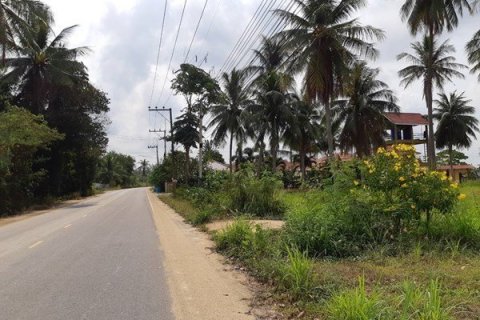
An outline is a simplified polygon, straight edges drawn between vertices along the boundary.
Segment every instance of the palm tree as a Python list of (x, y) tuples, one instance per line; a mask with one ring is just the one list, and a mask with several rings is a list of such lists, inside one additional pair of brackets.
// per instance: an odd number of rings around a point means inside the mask
[(416, 80), (423, 80), (423, 94), (427, 105), (429, 123), (427, 152), (429, 165), (431, 169), (435, 169), (435, 145), (433, 125), (433, 88), (443, 89), (443, 86), (446, 81), (452, 81), (453, 77), (464, 78), (464, 75), (457, 70), (467, 67), (461, 64), (455, 63), (455, 58), (448, 55), (455, 51), (454, 47), (448, 43), (448, 40), (439, 45), (437, 41), (431, 37), (425, 35), (421, 42), (414, 42), (411, 46), (415, 54), (402, 53), (396, 58), (399, 60), (405, 60), (412, 64), (399, 71), (399, 75), (402, 79), (401, 83), (403, 84), (405, 88), (412, 84)]
[[(445, 30), (451, 31), (458, 25), (459, 17), (463, 15), (463, 10), (466, 9), (472, 13), (472, 7), (467, 0), (406, 0), (401, 9), (402, 20), (407, 21), (411, 32), (414, 35), (421, 31), (425, 32), (423, 50), (423, 57), (425, 61), (435, 61), (435, 41), (436, 36)], [(433, 95), (431, 81), (432, 76), (428, 76), (428, 74), (432, 75), (434, 71), (428, 71), (424, 83), (424, 96), (426, 101), (428, 113), (428, 142), (427, 151), (429, 164), (430, 168), (434, 168), (436, 164), (433, 119)]]
[(290, 68), (294, 71), (306, 70), (304, 79), (307, 98), (313, 102), (319, 100), (325, 106), (325, 111), (327, 131), (328, 151), (329, 157), (333, 156), (334, 148), (334, 139), (332, 131), (332, 117), (330, 107), (330, 103), (342, 86), (348, 67), (359, 57), (375, 58), (378, 54), (371, 42), (385, 37), (383, 31), (372, 27), (361, 25), (357, 19), (351, 19), (351, 14), (365, 5), (366, 0), (297, 0), (299, 8), (299, 14), (282, 10), (276, 10), (277, 14), (286, 19), (292, 28), (281, 32), (277, 35), (285, 41), (285, 47), (292, 52)]
[(466, 99), (463, 93), (459, 95), (455, 91), (448, 96), (443, 93), (439, 95), (439, 99), (435, 100), (436, 106), (434, 115), (434, 119), (438, 121), (437, 129), (436, 133), (437, 147), (442, 148), (448, 147), (449, 155), (449, 162), (451, 169), (451, 176), (453, 176), (453, 147), (462, 148), (469, 148), (472, 142), (472, 138), (476, 138), (475, 132), (479, 132), (478, 121), (474, 116), (476, 109), (468, 104), (472, 101)]
[(358, 62), (352, 68), (344, 86), (344, 98), (336, 100), (333, 104), (333, 110), (337, 115), (342, 127), (339, 137), (340, 147), (344, 150), (355, 148), (357, 155), (361, 157), (370, 155), (372, 152), (372, 147), (377, 147), (384, 144), (384, 134), (386, 127), (386, 120), (384, 116), (384, 112), (389, 111), (399, 112), (399, 108), (396, 104), (396, 99), (386, 83), (376, 79), (379, 73), (379, 69), (374, 69), (368, 68), (365, 62)]
[(321, 115), (316, 105), (311, 103), (308, 99), (303, 99), (298, 95), (294, 95), (293, 100), (290, 106), (292, 115), (292, 120), (287, 125), (283, 137), (285, 143), (293, 149), (299, 152), (299, 157), (300, 169), (303, 181), (305, 179), (306, 171), (306, 165), (307, 161), (306, 157), (307, 153), (312, 152), (317, 150), (316, 143), (319, 138), (321, 131), (321, 127), (320, 123), (321, 119)]
[(479, 31), (475, 33), (474, 37), (468, 42), (466, 48), (468, 56), (468, 61), (474, 66), (471, 70), (472, 73), (479, 72), (478, 79), (480, 82), (480, 29)]
[(272, 171), (276, 170), (276, 161), (280, 142), (281, 132), (285, 127), (287, 122), (291, 119), (291, 115), (288, 101), (287, 90), (291, 89), (294, 81), (291, 75), (282, 71), (282, 65), (286, 60), (287, 56), (278, 39), (270, 39), (264, 38), (261, 50), (254, 50), (255, 56), (259, 62), (257, 65), (251, 66), (247, 69), (249, 73), (257, 75), (252, 84), (257, 101), (257, 105), (251, 105), (247, 111), (249, 119), (255, 122), (256, 131), (254, 135), (260, 148), (260, 164), (264, 157), (265, 145), (263, 140), (267, 134), (270, 138), (271, 163)]
[(28, 38), (22, 38), (18, 47), (19, 57), (9, 58), (6, 59), (6, 65), (9, 71), (3, 78), (4, 81), (17, 84), (20, 91), (18, 96), (19, 104), (26, 107), (32, 112), (36, 114), (43, 112), (46, 105), (48, 96), (56, 86), (67, 85), (72, 85), (75, 81), (86, 78), (86, 68), (83, 63), (79, 62), (77, 58), (87, 53), (89, 49), (85, 47), (81, 47), (70, 49), (66, 48), (65, 40), (77, 26), (74, 26), (64, 29), (50, 41), (51, 30), (46, 24), (39, 24), (34, 31), (34, 37)]
[(214, 143), (223, 143), (227, 136), (230, 135), (229, 150), (229, 156), (230, 172), (232, 172), (233, 144), (234, 139), (238, 142), (245, 140), (245, 131), (242, 119), (242, 114), (245, 107), (251, 103), (249, 91), (246, 87), (245, 82), (247, 74), (244, 70), (239, 70), (233, 69), (230, 74), (224, 73), (222, 76), (224, 87), (222, 98), (222, 103), (213, 106), (210, 111), (213, 117), (209, 125), (210, 128), (214, 126), (213, 137)]
[(463, 10), (466, 9), (471, 12), (472, 8), (468, 0), (406, 0), (401, 8), (401, 13), (402, 19), (407, 21), (409, 27), (412, 34), (415, 35), (420, 31), (424, 31), (431, 38), (440, 33), (445, 29), (451, 31), (458, 25), (459, 17), (463, 15)]
[(51, 24), (53, 18), (47, 5), (35, 0), (0, 0), (0, 45), (2, 48), (2, 64), (5, 63), (7, 50), (15, 49), (18, 39), (24, 38), (28, 37), (29, 27), (39, 21), (47, 25)]

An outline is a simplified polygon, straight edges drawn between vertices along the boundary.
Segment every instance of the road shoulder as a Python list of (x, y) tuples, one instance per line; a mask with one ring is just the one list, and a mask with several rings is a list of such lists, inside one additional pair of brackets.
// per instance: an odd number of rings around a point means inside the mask
[(214, 245), (207, 235), (184, 223), (181, 217), (175, 213), (172, 209), (162, 202), (152, 192), (147, 191), (153, 217), (156, 227), (164, 257), (164, 265), (173, 305), (172, 306), (176, 319), (217, 320), (227, 319), (231, 320), (256, 319), (251, 313), (250, 301), (252, 301), (253, 295), (247, 284), (247, 278), (242, 273), (228, 270), (224, 264), (224, 258), (212, 251)]

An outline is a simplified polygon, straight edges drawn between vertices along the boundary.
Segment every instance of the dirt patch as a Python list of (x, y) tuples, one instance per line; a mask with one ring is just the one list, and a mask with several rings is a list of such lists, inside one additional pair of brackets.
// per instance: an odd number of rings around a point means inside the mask
[(164, 265), (166, 272), (168, 284), (172, 299), (172, 308), (177, 320), (217, 320), (276, 319), (275, 316), (265, 316), (269, 313), (264, 310), (256, 310), (252, 305), (255, 301), (255, 294), (248, 276), (238, 268), (227, 264), (225, 258), (212, 250), (214, 244), (209, 238), (208, 234), (201, 232), (184, 222), (182, 217), (161, 201), (151, 192), (147, 191), (164, 258)]
[[(284, 226), (285, 222), (280, 220), (250, 220), (248, 221), (254, 225), (260, 225), (262, 228), (267, 229), (278, 230), (282, 228)], [(207, 224), (206, 227), (208, 231), (218, 231), (223, 230), (232, 224), (235, 220), (224, 220), (220, 221), (217, 221), (210, 223)]]

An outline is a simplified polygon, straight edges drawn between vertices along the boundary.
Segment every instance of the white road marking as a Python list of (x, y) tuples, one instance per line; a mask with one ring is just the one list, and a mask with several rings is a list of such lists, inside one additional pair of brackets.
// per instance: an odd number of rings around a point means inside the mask
[(37, 242), (33, 244), (30, 246), (29, 245), (29, 249), (32, 249), (39, 245), (43, 243), (43, 241), (37, 241)]

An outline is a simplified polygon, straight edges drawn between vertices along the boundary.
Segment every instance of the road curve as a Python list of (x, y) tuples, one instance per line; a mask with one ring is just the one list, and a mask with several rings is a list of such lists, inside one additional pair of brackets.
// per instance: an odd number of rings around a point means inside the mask
[(81, 319), (124, 320), (140, 319), (173, 320), (170, 297), (163, 268), (162, 256), (145, 189), (132, 189), (110, 192), (66, 208), (54, 210), (42, 215), (0, 227), (0, 319), (11, 320), (46, 319), (50, 320)]

